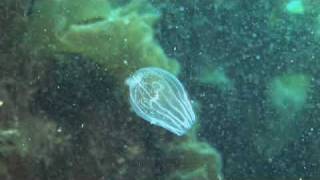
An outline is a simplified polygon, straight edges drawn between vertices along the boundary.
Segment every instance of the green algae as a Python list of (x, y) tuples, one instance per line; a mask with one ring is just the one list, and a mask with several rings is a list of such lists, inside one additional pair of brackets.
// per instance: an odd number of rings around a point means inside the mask
[(306, 75), (302, 74), (287, 74), (289, 75), (284, 75), (279, 77), (275, 77), (273, 81), (271, 82), (270, 87), (270, 96), (272, 103), (274, 106), (276, 108), (280, 111), (291, 113), (297, 112), (298, 111), (302, 109), (306, 102), (309, 89), (310, 85), (310, 77)]
[(180, 67), (177, 61), (167, 57), (162, 49), (154, 38), (154, 32), (153, 27), (159, 17), (159, 13), (146, 3), (142, 1), (133, 1), (120, 7), (116, 6), (114, 8), (109, 1), (96, 0), (76, 2), (76, 4), (72, 0), (56, 1), (52, 2), (45, 1), (41, 1), (36, 5), (35, 12), (31, 18), (30, 34), (35, 35), (29, 40), (34, 42), (34, 44), (38, 44), (38, 50), (46, 52), (46, 54), (61, 53), (78, 54), (87, 57), (101, 65), (118, 79), (122, 80), (135, 70), (142, 67), (151, 66), (161, 67), (175, 74), (179, 72)]
[(223, 180), (222, 169), (222, 158), (219, 152), (213, 147), (207, 143), (200, 141), (197, 137), (198, 131), (200, 127), (197, 123), (187, 134), (183, 139), (178, 139), (168, 144), (163, 146), (163, 148), (166, 148), (165, 153), (167, 157), (165, 165), (167, 166), (165, 170), (169, 172), (166, 175), (168, 180), (191, 180), (195, 179), (204, 180)]

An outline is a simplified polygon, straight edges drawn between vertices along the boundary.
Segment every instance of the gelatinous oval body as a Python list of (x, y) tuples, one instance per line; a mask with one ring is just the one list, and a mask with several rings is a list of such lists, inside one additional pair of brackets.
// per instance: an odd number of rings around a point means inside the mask
[(146, 67), (138, 70), (126, 80), (126, 84), (129, 86), (130, 94), (130, 103), (134, 111), (141, 117), (152, 124), (162, 127), (180, 136), (186, 133), (187, 130), (190, 129), (195, 122), (195, 114), (190, 103), (186, 90), (176, 77), (170, 73), (162, 69), (153, 67)]

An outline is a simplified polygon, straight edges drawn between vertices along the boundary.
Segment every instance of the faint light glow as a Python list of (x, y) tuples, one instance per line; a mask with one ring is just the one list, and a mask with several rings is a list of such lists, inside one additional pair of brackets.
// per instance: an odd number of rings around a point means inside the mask
[(175, 52), (177, 49), (176, 45), (173, 49)]
[(0, 107), (4, 105), (4, 103), (1, 99), (0, 102)]
[(295, 14), (303, 14), (304, 12), (304, 6), (302, 1), (300, 0), (292, 0), (288, 2), (286, 6), (286, 10), (290, 13)]
[(57, 130), (58, 133), (61, 133), (62, 132), (62, 128), (60, 126)]

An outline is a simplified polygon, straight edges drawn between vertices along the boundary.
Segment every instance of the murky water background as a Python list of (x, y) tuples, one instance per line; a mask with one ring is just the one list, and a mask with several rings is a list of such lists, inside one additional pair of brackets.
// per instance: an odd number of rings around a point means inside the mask
[[(2, 0), (0, 4), (0, 179), (29, 180), (60, 179), (73, 180), (154, 180), (213, 180), (217, 179), (236, 180), (318, 179), (320, 175), (320, 145), (319, 94), (320, 14), (320, 3), (315, 0), (226, 1), (218, 0), (165, 1), (115, 0), (29, 0)], [(138, 69), (151, 66), (164, 69), (177, 77), (186, 89), (197, 117), (196, 124), (183, 136), (177, 136), (160, 127), (152, 125), (135, 114), (129, 104), (129, 90), (124, 81)]]

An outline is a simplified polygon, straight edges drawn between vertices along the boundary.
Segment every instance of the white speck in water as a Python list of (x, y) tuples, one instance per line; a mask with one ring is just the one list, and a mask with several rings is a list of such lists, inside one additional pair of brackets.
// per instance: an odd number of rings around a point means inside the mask
[(176, 45), (173, 49), (175, 52), (177, 49)]
[(184, 11), (186, 9), (183, 7), (179, 7), (180, 12), (181, 11)]
[(126, 65), (128, 65), (128, 61), (126, 60), (125, 60), (122, 62)]
[(1, 99), (0, 102), (0, 107), (4, 105), (4, 103)]
[(61, 133), (62, 132), (62, 128), (60, 126), (57, 130), (58, 133)]

